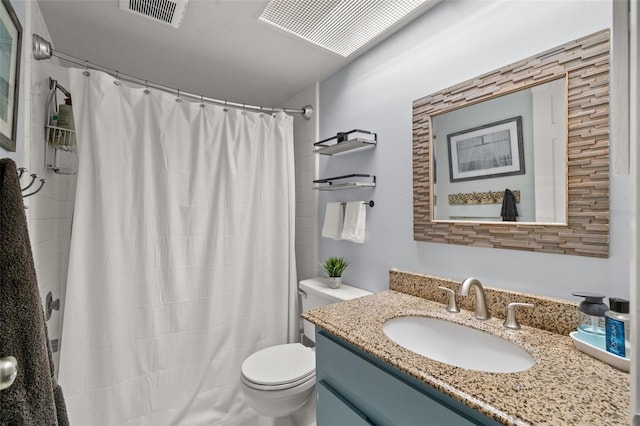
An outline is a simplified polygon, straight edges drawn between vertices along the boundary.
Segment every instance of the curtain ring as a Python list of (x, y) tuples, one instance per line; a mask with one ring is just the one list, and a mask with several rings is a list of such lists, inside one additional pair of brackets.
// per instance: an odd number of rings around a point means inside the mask
[(223, 111), (226, 112), (228, 111), (227, 105), (227, 101), (225, 99), (223, 107)]
[(145, 80), (145, 88), (143, 92), (143, 93), (147, 94), (151, 93), (150, 92), (148, 85), (148, 80)]
[(203, 95), (201, 95), (201, 100), (200, 107), (203, 108), (205, 107)]
[(82, 74), (85, 76), (90, 76), (90, 72), (88, 70), (88, 63), (85, 59), (84, 64), (85, 69)]
[(116, 74), (115, 79), (113, 83), (114, 83), (114, 85), (118, 86), (122, 83), (119, 80), (119, 71), (116, 71)]
[(243, 103), (242, 110), (242, 115), (246, 115), (246, 104)]
[(181, 98), (180, 97), (180, 89), (177, 89), (177, 95), (176, 102), (178, 102), (178, 103), (182, 102)]

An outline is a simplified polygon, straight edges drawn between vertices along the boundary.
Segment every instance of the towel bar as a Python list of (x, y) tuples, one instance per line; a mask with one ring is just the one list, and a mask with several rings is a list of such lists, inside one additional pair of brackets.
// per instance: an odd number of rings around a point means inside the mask
[[(373, 200), (367, 201), (369, 202), (364, 201), (363, 204), (368, 205), (370, 207), (374, 207), (375, 204)], [(342, 202), (341, 204), (342, 206), (346, 206), (347, 203), (346, 202)]]

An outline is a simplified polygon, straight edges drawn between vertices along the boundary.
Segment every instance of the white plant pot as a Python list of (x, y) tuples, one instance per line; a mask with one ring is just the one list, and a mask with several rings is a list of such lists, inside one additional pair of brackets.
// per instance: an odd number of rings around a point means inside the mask
[(329, 277), (329, 287), (332, 288), (338, 288), (342, 285), (341, 284), (342, 277)]

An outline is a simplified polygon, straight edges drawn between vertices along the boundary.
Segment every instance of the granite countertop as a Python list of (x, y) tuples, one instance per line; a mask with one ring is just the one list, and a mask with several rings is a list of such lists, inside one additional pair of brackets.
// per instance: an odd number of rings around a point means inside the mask
[[(484, 321), (475, 319), (472, 312), (464, 310), (457, 314), (446, 312), (444, 304), (391, 290), (304, 312), (304, 318), (366, 352), (498, 421), (508, 425), (540, 424), (567, 425), (628, 425), (630, 420), (630, 375), (576, 350), (570, 337), (523, 325), (520, 330), (510, 330), (503, 327), (503, 319), (494, 318)], [(469, 370), (432, 360), (401, 347), (386, 337), (382, 330), (383, 323), (391, 318), (408, 315), (425, 316), (444, 319), (482, 330), (514, 342), (528, 351), (535, 361), (535, 365), (526, 371), (515, 373), (488, 373)]]

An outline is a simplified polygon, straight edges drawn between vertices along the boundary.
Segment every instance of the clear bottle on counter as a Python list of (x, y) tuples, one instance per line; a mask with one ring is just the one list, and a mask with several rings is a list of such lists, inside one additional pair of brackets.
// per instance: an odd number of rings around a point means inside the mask
[(606, 344), (606, 351), (625, 358), (630, 358), (630, 345), (629, 330), (630, 326), (629, 301), (625, 299), (609, 297), (610, 309), (605, 314)]

